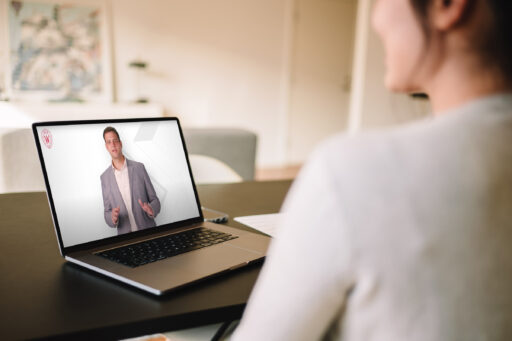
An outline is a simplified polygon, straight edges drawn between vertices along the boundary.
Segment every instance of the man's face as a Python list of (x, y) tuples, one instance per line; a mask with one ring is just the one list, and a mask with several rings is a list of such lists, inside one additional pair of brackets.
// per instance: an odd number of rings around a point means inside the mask
[(105, 145), (107, 150), (113, 159), (117, 159), (121, 157), (122, 155), (122, 143), (119, 139), (115, 132), (107, 132), (104, 136), (105, 141)]

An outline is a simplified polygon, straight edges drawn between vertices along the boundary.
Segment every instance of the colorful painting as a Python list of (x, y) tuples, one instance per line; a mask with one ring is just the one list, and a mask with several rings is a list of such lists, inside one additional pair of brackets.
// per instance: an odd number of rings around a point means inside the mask
[(13, 98), (65, 101), (84, 101), (100, 99), (107, 99), (111, 96), (109, 80), (104, 38), (105, 23), (103, 6), (77, 3), (55, 3), (28, 1), (10, 1), (8, 7), (8, 32), (10, 60), (9, 83)]

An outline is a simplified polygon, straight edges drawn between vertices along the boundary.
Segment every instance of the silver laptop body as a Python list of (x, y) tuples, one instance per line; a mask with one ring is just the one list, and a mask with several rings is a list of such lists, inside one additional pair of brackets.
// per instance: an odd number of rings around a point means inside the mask
[[(170, 291), (215, 275), (231, 271), (264, 258), (270, 238), (224, 225), (204, 222), (203, 216), (178, 118), (147, 118), (139, 119), (40, 122), (32, 126), (47, 190), (47, 195), (61, 254), (66, 260), (156, 295), (161, 295)], [(102, 256), (106, 251), (196, 229), (201, 227), (233, 236), (229, 240), (137, 266), (129, 266)], [(112, 166), (114, 158), (119, 156), (119, 151), (114, 147), (108, 149), (110, 145), (121, 144), (128, 176), (122, 180), (123, 173)], [(115, 205), (120, 211), (117, 221), (117, 225), (113, 224), (112, 210)], [(104, 135), (106, 127), (113, 127), (117, 133)], [(149, 212), (145, 203), (151, 207)], [(105, 140), (104, 136), (113, 138)]]

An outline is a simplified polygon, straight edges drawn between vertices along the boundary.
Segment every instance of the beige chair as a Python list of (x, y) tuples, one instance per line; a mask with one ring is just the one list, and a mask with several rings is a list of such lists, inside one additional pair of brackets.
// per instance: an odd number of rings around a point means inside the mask
[(185, 128), (183, 132), (189, 154), (202, 155), (208, 156), (218, 160), (224, 163), (234, 170), (245, 181), (254, 181), (256, 152), (257, 146), (257, 134), (246, 130), (233, 128)]
[(189, 159), (196, 184), (221, 183), (230, 183), (243, 181), (242, 177), (226, 164), (219, 160), (208, 156), (193, 154), (189, 155)]
[(0, 164), (2, 168), (3, 178), (3, 192), (10, 192), (45, 191), (45, 187), (40, 164), (32, 132), (30, 129), (17, 129), (2, 136), (1, 146), (2, 148)]

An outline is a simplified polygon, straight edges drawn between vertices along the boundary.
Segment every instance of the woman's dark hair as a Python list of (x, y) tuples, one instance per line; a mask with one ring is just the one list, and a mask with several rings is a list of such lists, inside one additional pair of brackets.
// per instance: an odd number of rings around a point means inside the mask
[[(503, 72), (505, 80), (512, 83), (512, 0), (485, 0), (488, 4), (493, 16), (493, 26), (490, 31), (486, 32), (486, 36), (479, 40), (482, 42), (476, 47), (488, 63), (496, 63)], [(429, 35), (428, 12), (431, 0), (410, 0), (411, 4), (416, 15), (420, 21), (423, 30), (428, 40)]]

